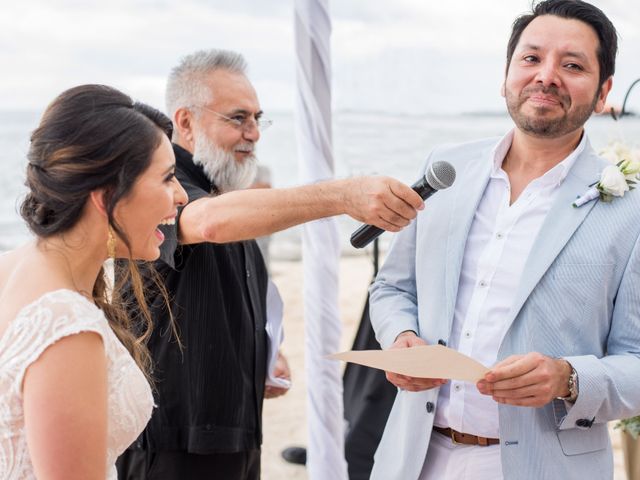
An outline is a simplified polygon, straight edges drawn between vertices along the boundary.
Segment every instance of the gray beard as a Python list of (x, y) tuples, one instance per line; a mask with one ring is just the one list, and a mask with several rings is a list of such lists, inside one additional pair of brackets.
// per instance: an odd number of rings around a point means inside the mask
[(205, 174), (216, 187), (220, 193), (223, 193), (246, 188), (251, 185), (255, 178), (257, 170), (257, 158), (253, 154), (245, 158), (243, 162), (238, 162), (232, 152), (228, 152), (218, 147), (204, 135), (196, 135), (194, 148), (193, 159), (194, 163), (202, 167)]

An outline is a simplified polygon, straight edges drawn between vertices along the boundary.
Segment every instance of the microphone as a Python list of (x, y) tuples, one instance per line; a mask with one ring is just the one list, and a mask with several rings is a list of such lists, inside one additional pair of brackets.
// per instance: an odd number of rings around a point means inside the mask
[[(431, 164), (423, 177), (410, 187), (425, 200), (438, 191), (450, 187), (455, 180), (456, 174), (454, 167), (449, 162), (439, 161)], [(358, 228), (351, 236), (350, 241), (353, 247), (358, 248), (363, 248), (385, 231), (375, 226), (365, 224)]]

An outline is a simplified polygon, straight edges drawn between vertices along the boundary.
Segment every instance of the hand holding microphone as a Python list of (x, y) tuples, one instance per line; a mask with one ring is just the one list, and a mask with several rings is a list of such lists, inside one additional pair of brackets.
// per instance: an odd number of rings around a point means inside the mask
[[(430, 165), (425, 175), (411, 187), (423, 200), (427, 199), (437, 191), (450, 187), (455, 180), (456, 174), (454, 167), (449, 162), (438, 161)], [(372, 225), (363, 225), (351, 235), (351, 244), (356, 248), (362, 248), (367, 245), (374, 239), (385, 231)]]

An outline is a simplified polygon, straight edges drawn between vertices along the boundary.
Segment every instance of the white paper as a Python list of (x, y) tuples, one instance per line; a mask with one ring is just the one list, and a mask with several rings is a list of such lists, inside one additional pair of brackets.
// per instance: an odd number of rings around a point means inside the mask
[(423, 345), (414, 347), (382, 350), (349, 351), (331, 355), (330, 358), (358, 364), (408, 376), (419, 378), (453, 379), (474, 382), (480, 380), (489, 369), (475, 360), (461, 353), (441, 345)]
[(284, 339), (283, 324), (283, 301), (275, 284), (269, 278), (268, 283), (266, 301), (266, 331), (268, 339), (268, 354), (267, 377), (264, 385), (287, 389), (291, 387), (291, 382), (287, 379), (274, 376), (274, 371), (278, 356), (279, 349)]

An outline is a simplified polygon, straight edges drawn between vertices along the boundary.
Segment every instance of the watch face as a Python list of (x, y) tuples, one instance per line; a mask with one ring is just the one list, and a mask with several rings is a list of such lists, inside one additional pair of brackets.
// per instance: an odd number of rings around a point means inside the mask
[(569, 395), (565, 397), (556, 397), (557, 399), (566, 401), (573, 402), (577, 399), (578, 393), (578, 387), (577, 372), (572, 367), (572, 371), (569, 377), (567, 386), (569, 391)]

